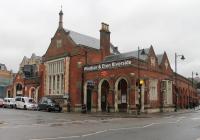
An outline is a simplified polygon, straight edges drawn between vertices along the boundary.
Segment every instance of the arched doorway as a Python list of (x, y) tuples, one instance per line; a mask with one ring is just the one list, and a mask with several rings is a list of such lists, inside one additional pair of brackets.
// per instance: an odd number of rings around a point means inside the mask
[(127, 108), (128, 104), (127, 105), (128, 99), (128, 93), (127, 95), (128, 89), (128, 84), (126, 80), (122, 78), (122, 79), (119, 80), (117, 84), (116, 82), (117, 85), (116, 86), (117, 93), (116, 91), (117, 96), (116, 94), (117, 104), (116, 103), (117, 107), (117, 108), (119, 112), (127, 112)]
[(92, 96), (92, 90), (87, 84), (87, 102), (86, 107), (87, 105), (87, 111), (91, 112), (89, 111), (91, 111), (92, 99), (91, 100)]
[(109, 83), (105, 80), (104, 80), (101, 86), (101, 109), (103, 112), (107, 111), (107, 98), (109, 91)]
[(84, 87), (84, 104), (86, 105), (87, 111), (87, 112), (91, 112), (92, 106), (92, 92), (94, 88), (94, 82), (92, 81), (87, 81)]
[(16, 96), (22, 96), (23, 95), (22, 90), (22, 84), (18, 83), (16, 86)]

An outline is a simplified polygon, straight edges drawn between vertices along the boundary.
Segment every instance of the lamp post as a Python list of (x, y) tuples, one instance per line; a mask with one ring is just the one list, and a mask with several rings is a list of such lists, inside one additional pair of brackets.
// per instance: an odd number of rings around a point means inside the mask
[(177, 76), (177, 59), (179, 56), (181, 60), (184, 60), (185, 59), (184, 55), (178, 55), (176, 52), (175, 55), (175, 90), (176, 94), (175, 92), (176, 96), (175, 107), (175, 111), (177, 111), (178, 105), (178, 99), (179, 93), (177, 91), (177, 78), (176, 80)]
[(140, 49), (138, 45), (138, 75), (137, 82), (138, 86), (139, 100), (139, 104), (137, 106), (137, 114), (140, 114), (140, 112), (142, 105), (141, 106), (142, 101), (140, 100), (142, 100), (141, 95), (141, 91), (140, 78), (140, 54), (143, 55), (145, 55), (145, 50), (144, 49)]
[[(194, 84), (194, 79), (193, 75), (196, 74), (194, 75), (198, 76), (198, 73), (197, 72), (193, 72), (192, 70), (192, 90), (193, 92)], [(192, 100), (192, 105), (194, 108), (194, 103), (195, 105), (193, 98)]]
[(198, 76), (198, 73), (197, 72), (193, 72), (192, 70), (192, 87), (195, 87), (193, 86), (194, 84), (194, 79), (193, 75), (196, 74), (194, 75)]
[[(131, 82), (130, 86), (129, 91), (129, 99), (128, 97), (129, 101), (128, 108), (130, 112), (132, 109), (132, 104), (131, 99), (131, 95), (133, 91), (132, 92), (133, 88), (133, 85), (132, 85), (134, 82), (135, 73), (131, 73), (133, 72), (129, 73), (129, 74), (131, 78), (130, 82), (131, 80), (130, 84)], [(137, 113), (136, 114), (137, 116)]]

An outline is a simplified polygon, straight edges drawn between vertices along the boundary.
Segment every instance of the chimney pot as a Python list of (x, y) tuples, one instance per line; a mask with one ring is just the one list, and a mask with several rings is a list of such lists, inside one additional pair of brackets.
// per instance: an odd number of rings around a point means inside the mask
[(109, 25), (105, 23), (102, 22), (101, 24), (102, 26), (101, 30), (109, 32)]

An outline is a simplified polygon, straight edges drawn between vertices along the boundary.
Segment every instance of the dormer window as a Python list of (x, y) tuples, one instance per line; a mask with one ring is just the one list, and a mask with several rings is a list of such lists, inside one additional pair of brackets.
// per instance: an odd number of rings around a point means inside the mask
[(58, 48), (62, 47), (62, 40), (57, 40), (56, 43), (56, 47)]
[(169, 65), (167, 59), (165, 62), (165, 67), (167, 70)]

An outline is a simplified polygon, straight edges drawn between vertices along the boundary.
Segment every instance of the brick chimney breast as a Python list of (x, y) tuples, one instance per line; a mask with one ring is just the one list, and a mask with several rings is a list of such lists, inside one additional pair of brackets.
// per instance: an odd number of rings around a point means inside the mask
[(102, 60), (105, 59), (103, 58), (107, 56), (110, 55), (110, 36), (109, 25), (105, 23), (101, 23), (100, 36), (100, 48), (102, 56)]

